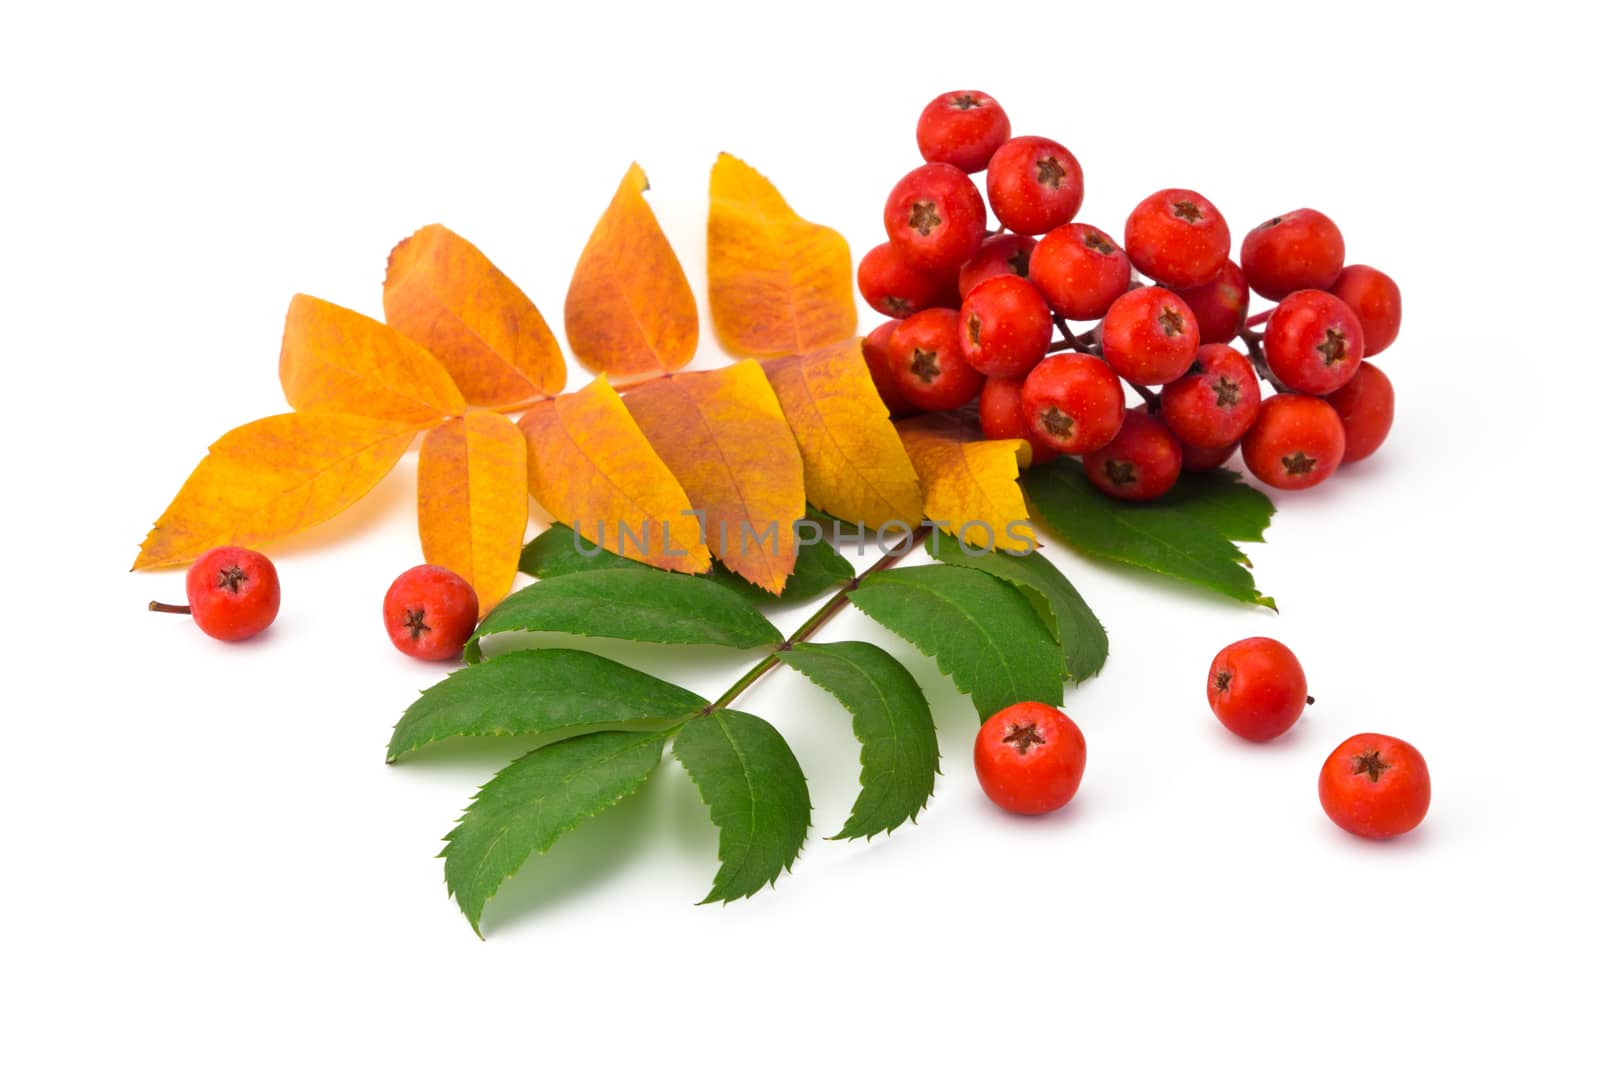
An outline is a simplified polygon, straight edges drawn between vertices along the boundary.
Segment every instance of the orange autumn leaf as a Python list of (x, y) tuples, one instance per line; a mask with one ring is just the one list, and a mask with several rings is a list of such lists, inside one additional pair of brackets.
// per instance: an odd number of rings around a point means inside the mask
[(916, 473), (861, 356), (859, 341), (852, 341), (806, 355), (786, 357), (763, 364), (802, 454), (807, 499), (823, 510), (848, 521), (879, 528), (892, 521), (915, 526), (923, 516), (922, 498)]
[(516, 425), (499, 413), (475, 411), (431, 429), (423, 439), (418, 461), (418, 518), (423, 551), (426, 561), (453, 571), (474, 586), (481, 612), (486, 613), (509, 592), (517, 570), (527, 524), (528, 504), (526, 441)]
[(303, 294), (293, 296), (286, 317), (279, 364), (280, 378), (286, 399), (295, 410), (341, 412), (412, 424), (428, 424), (465, 411), (465, 400), (444, 367), (434, 356), (387, 325), (340, 306)]
[(643, 193), (650, 186), (637, 162), (630, 167), (606, 211), (594, 229), (574, 271), (565, 302), (565, 329), (568, 342), (577, 359), (590, 369), (608, 374), (613, 380), (633, 380), (677, 369), (691, 360), (698, 342), (698, 308), (684, 272)]
[(435, 355), (445, 366), (469, 403), (485, 406), (509, 405), (557, 394), (565, 385), (566, 365), (555, 338), (531, 300), (472, 244), (438, 223), (421, 228), (391, 251), (384, 286), (384, 309), (388, 324)]
[(527, 441), (528, 483), (534, 497), (556, 518), (589, 540), (613, 552), (668, 570), (699, 573), (709, 570), (711, 559), (683, 488), (650, 445), (616, 392), (602, 376), (578, 391), (540, 403), (526, 413), (518, 423)]
[(371, 490), (398, 463), (417, 431), (417, 426), (341, 413), (291, 413), (262, 419), (234, 429), (215, 442), (147, 536), (133, 569), (188, 563), (210, 548), (230, 544), (258, 546), (330, 519)]
[(854, 337), (857, 321), (850, 250), (838, 231), (800, 219), (768, 180), (736, 157), (720, 154), (711, 174), (708, 231), (709, 300), (714, 328), (723, 347), (736, 354), (764, 357), (804, 353)]
[(921, 482), (926, 516), (967, 542), (981, 548), (1023, 553), (1037, 547), (1019, 481), (1019, 464), (1026, 466), (1031, 456), (1031, 447), (1025, 440), (986, 440), (971, 424), (951, 415), (929, 414), (895, 424)]
[(632, 388), (624, 402), (653, 448), (681, 484), (693, 506), (703, 512), (708, 547), (731, 571), (775, 594), (781, 593), (798, 554), (793, 525), (805, 515), (805, 492), (802, 460), (777, 398), (759, 364), (741, 363), (711, 371), (672, 375)]

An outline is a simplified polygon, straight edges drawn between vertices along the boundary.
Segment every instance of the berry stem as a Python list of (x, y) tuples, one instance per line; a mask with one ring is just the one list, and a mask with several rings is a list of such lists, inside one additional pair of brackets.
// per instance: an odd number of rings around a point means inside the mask
[(1153, 414), (1159, 409), (1159, 395), (1154, 391), (1143, 385), (1130, 382), (1131, 387), (1138, 393), (1148, 406), (1149, 412)]
[(1274, 309), (1269, 308), (1247, 318), (1244, 324), (1245, 327), (1252, 327), (1264, 324), (1270, 317)]
[[(1062, 334), (1064, 346), (1074, 351), (1090, 355), (1098, 354), (1092, 345), (1086, 342), (1074, 333), (1063, 316), (1058, 313), (1052, 313), (1052, 318), (1058, 331)], [(1051, 351), (1059, 350), (1053, 345)]]
[(193, 614), (189, 605), (178, 605), (168, 604), (156, 601), (150, 601), (148, 607), (148, 611), (161, 613), (184, 614)]

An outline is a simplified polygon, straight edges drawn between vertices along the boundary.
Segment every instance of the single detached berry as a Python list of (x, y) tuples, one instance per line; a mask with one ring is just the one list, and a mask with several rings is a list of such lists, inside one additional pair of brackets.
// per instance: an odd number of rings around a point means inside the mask
[(1206, 344), (1201, 346), (1189, 372), (1164, 388), (1160, 396), (1161, 417), (1183, 444), (1207, 448), (1224, 448), (1238, 442), (1254, 422), (1261, 404), (1259, 381), (1248, 358), (1225, 344)]
[(1247, 468), (1261, 480), (1272, 487), (1289, 490), (1304, 489), (1319, 484), (1336, 471), (1342, 461), (1345, 445), (1343, 424), (1334, 408), (1325, 399), (1295, 394), (1278, 394), (1263, 401), (1255, 422), (1242, 440), (1242, 452)]
[(1131, 382), (1141, 385), (1161, 385), (1178, 379), (1194, 362), (1200, 345), (1198, 326), (1191, 310), (1175, 292), (1158, 287), (1144, 287), (1126, 293), (1116, 299), (1106, 313), (1100, 328), (1104, 358), (1119, 375)]
[(1365, 345), (1365, 358), (1370, 358), (1390, 346), (1398, 335), (1401, 322), (1401, 297), (1398, 285), (1387, 275), (1369, 266), (1353, 264), (1343, 270), (1331, 288), (1332, 293), (1351, 307), (1361, 322)]
[(995, 276), (1010, 275), (1025, 278), (1029, 278), (1031, 257), (1036, 245), (1035, 238), (1020, 234), (1002, 233), (985, 238), (974, 256), (961, 267), (958, 280), (959, 296), (964, 299), (981, 283)]
[(1126, 222), (1124, 246), (1135, 268), (1161, 284), (1180, 289), (1202, 285), (1215, 279), (1226, 263), (1230, 245), (1229, 229), (1222, 215), (1209, 200), (1191, 190), (1167, 189), (1151, 195), (1137, 205)]
[(1091, 356), (1074, 352), (1045, 357), (1024, 380), (1022, 391), (1023, 412), (1028, 426), (1056, 451), (1076, 455), (1085, 455), (1105, 446), (1117, 435), (1125, 415), (1125, 400), (1121, 382), (1106, 363)]
[(969, 365), (982, 374), (1003, 377), (1025, 376), (1044, 356), (1054, 332), (1050, 309), (1036, 287), (1026, 279), (1008, 274), (989, 279), (972, 290), (963, 302), (960, 311), (960, 340), (962, 353)]
[(1306, 207), (1270, 219), (1248, 232), (1241, 246), (1241, 266), (1250, 287), (1268, 300), (1280, 300), (1292, 292), (1303, 289), (1326, 289), (1333, 285), (1344, 266), (1345, 247), (1342, 235), (1332, 220), (1320, 212)]
[(882, 314), (902, 319), (929, 307), (953, 305), (958, 301), (953, 273), (935, 274), (922, 271), (912, 266), (891, 243), (883, 243), (868, 251), (861, 260), (857, 274), (858, 286), (863, 297), (872, 308)]
[(922, 271), (936, 274), (955, 271), (976, 252), (984, 236), (986, 212), (981, 194), (965, 173), (947, 163), (928, 163), (910, 172), (894, 186), (884, 208), (884, 223), (890, 241), (910, 266)]
[(919, 149), (926, 162), (950, 164), (967, 174), (985, 169), (995, 151), (1010, 135), (1010, 122), (1005, 112), (995, 100), (987, 94), (973, 90), (945, 92), (928, 104), (919, 118), (916, 134)]
[(1162, 496), (1176, 484), (1181, 471), (1182, 450), (1179, 441), (1160, 420), (1143, 411), (1128, 411), (1119, 432), (1108, 445), (1084, 457), (1084, 470), (1090, 482), (1108, 496), (1129, 501), (1149, 501)]
[(869, 333), (862, 341), (862, 355), (878, 393), (891, 416), (911, 414), (919, 409), (904, 397), (890, 368), (889, 343), (894, 331), (899, 325), (898, 320), (891, 320), (882, 324)]
[(266, 629), (275, 619), (280, 608), (281, 592), (276, 568), (266, 556), (243, 547), (227, 546), (212, 549), (204, 553), (191, 564), (186, 574), (187, 606), (150, 602), (150, 611), (191, 615), (195, 623), (205, 634), (219, 640), (236, 641), (247, 639)]
[(1019, 814), (1041, 814), (1060, 809), (1074, 797), (1082, 780), (1086, 758), (1085, 738), (1076, 724), (1059, 709), (1043, 703), (1028, 701), (1008, 706), (988, 718), (978, 732), (974, 750), (974, 762), (979, 783), (989, 799), (1006, 811)]
[(1248, 314), (1249, 289), (1240, 266), (1229, 260), (1224, 263), (1221, 273), (1209, 283), (1196, 287), (1179, 290), (1179, 294), (1195, 315), (1202, 344), (1226, 343), (1238, 336)]
[(1082, 223), (1074, 223), (1051, 230), (1041, 239), (1031, 261), (1030, 278), (1039, 288), (1052, 308), (1068, 320), (1085, 321), (1102, 318), (1113, 302), (1127, 291), (1131, 277), (1131, 265), (1125, 252), (1098, 228)]
[(1364, 333), (1356, 313), (1340, 299), (1328, 293), (1315, 290), (1301, 290), (1286, 297), (1272, 312), (1267, 324), (1264, 341), (1266, 361), (1273, 373), (1291, 390), (1318, 396), (1330, 393), (1348, 383), (1354, 376), (1364, 355)]
[(984, 376), (970, 366), (961, 354), (961, 319), (957, 311), (940, 308), (920, 312), (898, 324), (889, 341), (889, 367), (902, 396), (923, 411), (947, 411), (959, 408), (975, 398), (984, 384)]
[(1028, 424), (1022, 405), (1023, 379), (991, 377), (986, 380), (979, 397), (979, 419), (984, 437), (991, 440), (1020, 439), (1030, 444), (1031, 458), (1027, 466), (1036, 466), (1054, 460), (1059, 454), (1050, 442)]
[(1410, 831), (1421, 823), (1431, 803), (1431, 785), (1428, 768), (1420, 752), (1412, 745), (1393, 737), (1376, 733), (1360, 733), (1348, 739), (1335, 748), (1323, 765), (1319, 778), (1319, 799), (1330, 820), (1349, 833), (1369, 839), (1387, 839)]
[(1394, 392), (1388, 377), (1374, 365), (1363, 362), (1356, 375), (1349, 383), (1326, 398), (1338, 414), (1345, 432), (1345, 449), (1342, 463), (1351, 463), (1367, 458), (1379, 448), (1386, 438), (1392, 425), (1394, 414)]
[(383, 602), (384, 623), (391, 641), (402, 652), (423, 660), (451, 660), (459, 657), (478, 622), (479, 602), (474, 590), (463, 578), (448, 569), (433, 565), (419, 565), (401, 574), (389, 587)]
[(1294, 725), (1310, 701), (1305, 674), (1297, 658), (1288, 647), (1270, 637), (1252, 637), (1228, 645), (1214, 657), (1208, 675), (1207, 698), (1213, 712), (1225, 727), (1237, 735), (1251, 741), (1266, 741), (1281, 735)]
[(1007, 141), (996, 150), (988, 164), (987, 185), (990, 206), (1003, 226), (1017, 233), (1032, 235), (1041, 234), (1071, 221), (1081, 205), (1083, 196), (1083, 174), (1078, 161), (1065, 147), (1050, 139), (1034, 136), (1021, 136)]

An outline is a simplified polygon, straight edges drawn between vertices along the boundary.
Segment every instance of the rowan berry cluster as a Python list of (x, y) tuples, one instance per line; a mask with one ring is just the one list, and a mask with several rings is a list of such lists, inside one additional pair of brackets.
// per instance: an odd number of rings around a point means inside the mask
[[(865, 253), (857, 280), (867, 304), (891, 318), (868, 335), (863, 354), (892, 414), (962, 409), (975, 402), (985, 436), (1028, 440), (1036, 463), (1077, 455), (1094, 485), (1115, 498), (1150, 501), (1170, 490), (1183, 470), (1216, 469), (1241, 449), (1246, 466), (1263, 482), (1282, 489), (1306, 489), (1379, 448), (1392, 423), (1394, 399), (1389, 379), (1367, 360), (1392, 344), (1401, 323), (1400, 293), (1392, 278), (1369, 266), (1345, 264), (1344, 239), (1332, 219), (1310, 208), (1276, 216), (1249, 231), (1234, 262), (1228, 224), (1213, 202), (1191, 189), (1164, 189), (1143, 199), (1126, 219), (1121, 246), (1105, 230), (1074, 220), (1083, 201), (1083, 171), (1062, 144), (1040, 136), (1011, 136), (1010, 120), (992, 96), (956, 90), (929, 102), (917, 125), (917, 141), (925, 162), (896, 182), (883, 211), (888, 240)], [(1277, 305), (1251, 317), (1250, 291)], [(988, 208), (973, 175), (984, 171)], [(1129, 409), (1127, 387), (1144, 401)]]

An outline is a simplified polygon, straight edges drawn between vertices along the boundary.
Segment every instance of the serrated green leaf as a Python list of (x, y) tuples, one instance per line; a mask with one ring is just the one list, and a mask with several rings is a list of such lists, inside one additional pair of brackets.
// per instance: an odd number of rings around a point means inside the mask
[(483, 908), (503, 882), (515, 873), (531, 854), (543, 853), (583, 819), (609, 807), (636, 790), (660, 762), (667, 733), (605, 732), (577, 736), (535, 750), (508, 765), (479, 791), (447, 838), (443, 853), (447, 886), (478, 935)]
[(1032, 604), (1013, 585), (977, 570), (936, 564), (882, 571), (867, 578), (849, 595), (854, 605), (934, 658), (962, 692), (968, 692), (983, 719), (1011, 704), (1029, 699), (1059, 706), (1063, 697), (1062, 650)]
[(853, 731), (861, 744), (861, 791), (838, 838), (858, 838), (891, 831), (922, 811), (932, 793), (939, 762), (935, 727), (927, 700), (910, 672), (885, 651), (868, 643), (850, 641), (834, 643), (806, 643), (778, 653), (779, 658), (834, 695), (851, 715)]
[(487, 635), (512, 631), (543, 631), (671, 644), (701, 644), (746, 649), (777, 643), (783, 637), (750, 602), (716, 583), (651, 568), (617, 568), (575, 573), (544, 579), (505, 598), (481, 623), (465, 648), (465, 659), (471, 664), (481, 659), (480, 640)]
[(435, 741), (451, 737), (536, 734), (581, 728), (596, 730), (613, 729), (626, 724), (657, 730), (704, 707), (707, 702), (696, 694), (595, 654), (571, 649), (528, 649), (509, 652), (473, 666), (460, 668), (420, 695), (395, 726), (388, 749), (388, 762)]
[(672, 751), (694, 782), (719, 832), (719, 867), (710, 892), (701, 903), (746, 898), (771, 883), (790, 866), (800, 850), (810, 824), (811, 803), (802, 770), (782, 736), (765, 720), (731, 709), (725, 709), (689, 720), (677, 733)]
[(1017, 555), (995, 551), (979, 551), (955, 538), (936, 534), (926, 546), (930, 556), (944, 563), (983, 571), (1011, 584), (1028, 597), (1056, 638), (1061, 650), (1065, 676), (1078, 683), (1099, 673), (1108, 655), (1108, 639), (1104, 627), (1069, 580), (1039, 552)]
[[(1244, 553), (1205, 518), (1194, 517), (1185, 510), (1194, 504), (1171, 506), (1132, 504), (1113, 500), (1092, 487), (1078, 462), (1062, 461), (1030, 469), (1023, 477), (1024, 488), (1043, 520), (1078, 551), (1136, 566), (1205, 587), (1239, 601), (1276, 608), (1273, 601), (1257, 590)], [(1221, 510), (1213, 505), (1200, 511), (1215, 519)]]
[(1244, 482), (1238, 472), (1223, 469), (1206, 472), (1184, 474), (1175, 487), (1149, 507), (1175, 509), (1204, 522), (1232, 541), (1262, 542), (1276, 509), (1268, 496)]

